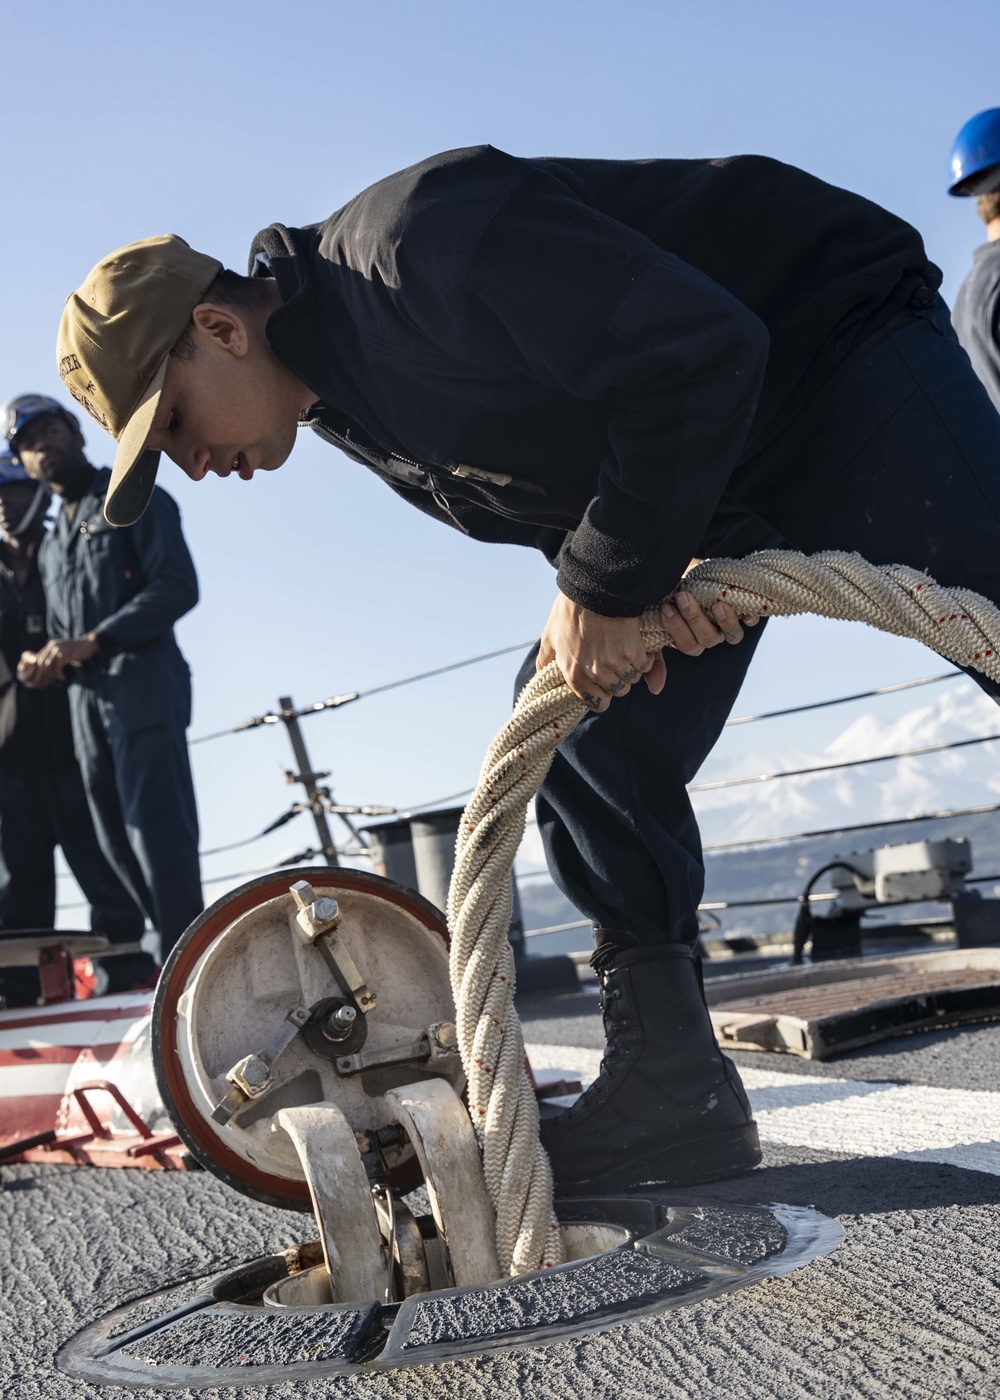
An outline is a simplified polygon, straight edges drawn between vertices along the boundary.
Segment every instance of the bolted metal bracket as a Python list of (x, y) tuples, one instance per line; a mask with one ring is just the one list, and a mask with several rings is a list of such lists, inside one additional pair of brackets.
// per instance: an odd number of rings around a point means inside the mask
[(454, 1022), (444, 1021), (430, 1025), (424, 1033), (414, 1032), (415, 1040), (387, 1048), (364, 1050), (351, 1054), (337, 1056), (334, 1061), (335, 1069), (343, 1076), (349, 1076), (370, 1069), (393, 1064), (420, 1063), (432, 1066), (441, 1061), (447, 1060), (450, 1064), (458, 1054), (457, 1034)]
[(337, 901), (329, 896), (318, 896), (309, 882), (304, 880), (291, 884), (290, 891), (297, 907), (294, 926), (304, 942), (317, 948), (346, 997), (352, 1001), (363, 1014), (367, 1015), (375, 1008), (376, 996), (368, 987), (362, 975), (336, 932), (342, 917)]
[(311, 1014), (309, 1008), (298, 1006), (289, 1011), (283, 1024), (263, 1049), (240, 1059), (225, 1075), (231, 1087), (223, 1099), (216, 1105), (212, 1115), (213, 1120), (224, 1125), (229, 1123), (237, 1111), (247, 1103), (261, 1097), (273, 1086), (272, 1071), (275, 1062), (309, 1020)]
[(305, 880), (292, 883), (290, 890), (297, 908), (296, 923), (307, 942), (313, 942), (320, 934), (336, 927), (342, 920), (338, 902), (330, 896), (317, 896), (311, 884)]

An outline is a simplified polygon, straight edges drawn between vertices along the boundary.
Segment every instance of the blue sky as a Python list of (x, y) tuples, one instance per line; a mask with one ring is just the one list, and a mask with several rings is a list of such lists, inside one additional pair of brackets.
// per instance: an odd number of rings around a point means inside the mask
[[(31, 390), (58, 392), (52, 350), (62, 300), (103, 253), (132, 239), (173, 230), (241, 271), (252, 234), (274, 219), (291, 225), (324, 217), (367, 183), (436, 150), (488, 141), (512, 152), (625, 157), (769, 153), (871, 197), (918, 225), (953, 297), (981, 233), (969, 203), (945, 196), (948, 151), (956, 130), (973, 112), (999, 103), (1000, 6), (983, 0), (840, 3), (675, 3), (442, 3), (200, 3), (56, 3), (4, 8), (5, 217), (0, 232), (0, 396)], [(178, 498), (203, 583), (203, 603), (178, 629), (195, 675), (195, 735), (272, 707), (281, 692), (301, 702), (378, 683), (538, 634), (555, 588), (548, 565), (524, 551), (475, 544), (422, 518), (332, 449), (305, 433), (285, 468), (264, 479), (191, 484), (167, 463), (160, 480)], [(486, 744), (508, 709), (515, 663), (509, 658), (308, 721), (307, 739), (343, 800), (408, 806), (470, 786)], [(810, 619), (772, 625), (739, 708), (762, 709), (924, 674), (939, 666), (917, 646)], [(283, 736), (269, 730), (201, 746), (194, 751), (205, 847), (252, 835), (290, 802), (281, 771), (291, 763)], [(259, 864), (308, 843), (312, 833), (303, 819), (264, 843), (206, 861), (206, 876)], [(108, 461), (111, 443), (95, 425), (85, 425), (92, 460)], [(802, 725), (793, 725), (787, 740), (804, 743)]]

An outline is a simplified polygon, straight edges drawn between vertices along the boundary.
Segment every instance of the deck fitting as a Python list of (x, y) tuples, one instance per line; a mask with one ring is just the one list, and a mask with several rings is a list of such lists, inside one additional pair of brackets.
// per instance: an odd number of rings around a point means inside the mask
[(647, 1197), (575, 1198), (558, 1204), (568, 1251), (601, 1248), (552, 1269), (486, 1284), (418, 1294), (388, 1307), (373, 1300), (309, 1306), (268, 1306), (276, 1283), (322, 1265), (322, 1248), (316, 1241), (197, 1279), (189, 1279), (119, 1307), (79, 1333), (60, 1350), (56, 1363), (65, 1374), (91, 1383), (163, 1390), (251, 1385), (372, 1372), (561, 1341), (606, 1330), (635, 1319), (690, 1305), (791, 1271), (837, 1248), (843, 1237), (840, 1225), (815, 1210), (787, 1205), (699, 1206), (654, 1194)]

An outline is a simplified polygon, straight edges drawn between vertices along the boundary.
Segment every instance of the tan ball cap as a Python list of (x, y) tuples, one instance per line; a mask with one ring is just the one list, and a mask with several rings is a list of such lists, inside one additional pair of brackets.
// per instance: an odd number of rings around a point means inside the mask
[(146, 450), (167, 371), (169, 354), (188, 327), (192, 313), (223, 266), (218, 260), (197, 252), (175, 234), (138, 241), (113, 252), (95, 266), (79, 289), (67, 298), (57, 338), (57, 365), (68, 392), (115, 438), (118, 444), (104, 510), (108, 522), (122, 526), (134, 524), (148, 504), (155, 481), (160, 452)]

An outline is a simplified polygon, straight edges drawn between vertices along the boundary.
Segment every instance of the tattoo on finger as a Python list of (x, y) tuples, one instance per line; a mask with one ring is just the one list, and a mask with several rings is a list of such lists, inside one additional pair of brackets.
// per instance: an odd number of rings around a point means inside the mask
[(599, 711), (601, 707), (601, 701), (596, 697), (588, 693), (583, 693), (582, 698), (585, 704), (592, 710)]

